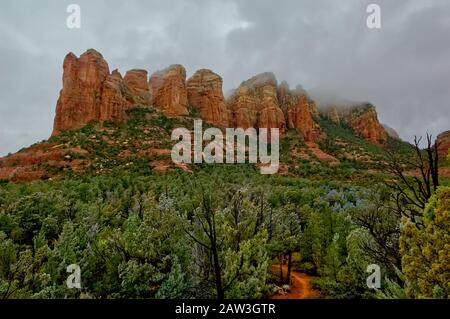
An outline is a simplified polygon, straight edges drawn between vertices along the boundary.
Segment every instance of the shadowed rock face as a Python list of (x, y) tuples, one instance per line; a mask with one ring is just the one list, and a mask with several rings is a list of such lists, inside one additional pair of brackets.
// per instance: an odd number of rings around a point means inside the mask
[(450, 144), (450, 131), (446, 131), (446, 132), (440, 134), (437, 138), (438, 152), (440, 157), (445, 157), (449, 154)]
[(126, 119), (126, 110), (130, 108), (134, 103), (133, 97), (131, 92), (124, 82), (120, 73), (116, 70), (114, 70), (111, 75), (108, 76), (103, 84), (99, 120), (102, 121), (122, 121)]
[(226, 105), (222, 89), (223, 82), (221, 77), (210, 70), (203, 69), (197, 71), (187, 82), (187, 93), (190, 106), (199, 110), (201, 118), (206, 121), (219, 127), (225, 128), (229, 126), (230, 118), (230, 113)]
[(173, 65), (163, 70), (156, 72), (150, 77), (150, 89), (152, 97), (152, 102), (154, 106), (162, 111), (169, 116), (173, 116), (188, 115), (188, 102), (186, 84), (186, 72), (184, 67), (180, 65)]

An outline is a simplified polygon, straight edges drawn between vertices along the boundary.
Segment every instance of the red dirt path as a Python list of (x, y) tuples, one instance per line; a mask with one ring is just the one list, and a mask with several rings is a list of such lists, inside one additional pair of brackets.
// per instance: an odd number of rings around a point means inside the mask
[[(270, 299), (314, 299), (319, 297), (319, 292), (315, 290), (311, 287), (311, 277), (303, 273), (292, 271), (291, 276), (291, 288), (289, 293), (283, 294), (277, 294), (270, 297)], [(282, 266), (284, 273), (287, 273), (287, 264)], [(279, 270), (279, 265), (273, 265), (274, 271)]]

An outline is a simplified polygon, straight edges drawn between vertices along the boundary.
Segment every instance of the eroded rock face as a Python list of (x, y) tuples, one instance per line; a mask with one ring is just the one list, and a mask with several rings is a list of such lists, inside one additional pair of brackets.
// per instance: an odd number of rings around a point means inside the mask
[(96, 51), (91, 49), (83, 53), (78, 59), (73, 53), (69, 53), (65, 58), (63, 66), (64, 71), (63, 76), (63, 89), (61, 90), (56, 109), (56, 115), (54, 121), (53, 136), (64, 130), (75, 129), (80, 128), (88, 123), (99, 119), (101, 99), (102, 86), (109, 74), (109, 68), (107, 63), (101, 54)]
[(278, 94), (281, 108), (285, 115), (287, 128), (297, 129), (307, 143), (317, 141), (320, 129), (313, 119), (313, 115), (317, 111), (316, 107), (309, 98), (306, 91), (301, 86), (297, 86), (294, 90), (290, 90), (288, 85), (284, 80), (278, 88)]
[[(226, 102), (222, 92), (222, 77), (209, 70), (203, 69), (198, 71), (186, 82), (186, 71), (182, 65), (174, 65), (155, 73), (147, 80), (148, 74), (146, 70), (135, 69), (128, 71), (123, 78), (116, 69), (110, 74), (108, 65), (100, 53), (92, 49), (85, 52), (78, 58), (72, 53), (68, 54), (64, 61), (63, 87), (57, 104), (53, 135), (65, 130), (78, 129), (91, 122), (100, 121), (126, 121), (127, 110), (136, 105), (153, 105), (168, 116), (179, 116), (188, 115), (188, 105), (199, 110), (202, 119), (218, 127), (263, 128), (279, 128), (282, 135), (286, 128), (297, 129), (303, 136), (306, 142), (316, 142), (320, 137), (321, 129), (314, 119), (318, 114), (316, 105), (300, 85), (292, 90), (284, 80), (279, 86), (273, 73), (262, 73), (243, 82)], [(358, 134), (372, 143), (383, 144), (387, 141), (388, 134), (378, 121), (374, 106), (369, 105), (354, 107), (340, 114), (335, 108), (328, 113), (328, 117), (337, 124), (344, 122)]]
[(187, 95), (190, 106), (198, 109), (200, 113), (201, 118), (206, 121), (219, 127), (225, 128), (229, 126), (230, 120), (229, 115), (229, 111), (227, 108), (223, 94), (222, 87), (223, 82), (221, 77), (210, 70), (204, 69), (197, 71), (187, 82)]
[(301, 133), (303, 137), (306, 142), (310, 142), (317, 141), (319, 134), (319, 129), (318, 125), (314, 122), (312, 110), (310, 105), (310, 101), (308, 97), (304, 92), (295, 90), (289, 94), (289, 98), (285, 100), (285, 104), (283, 107), (287, 116), (287, 123), (288, 127), (296, 129)]
[(124, 121), (126, 118), (126, 111), (134, 105), (134, 100), (130, 89), (126, 86), (120, 73), (116, 70), (114, 70), (111, 75), (109, 75), (103, 84), (99, 121)]
[(154, 73), (151, 77), (149, 82), (153, 105), (164, 112), (167, 116), (173, 116), (188, 115), (188, 102), (186, 86), (186, 72), (184, 67), (180, 65), (173, 65), (163, 70)]
[(365, 105), (351, 108), (349, 112), (345, 115), (344, 120), (356, 133), (368, 141), (377, 144), (382, 145), (386, 143), (388, 138), (388, 134), (378, 120), (378, 116), (375, 107), (369, 104)]
[(286, 124), (284, 115), (279, 105), (277, 93), (277, 81), (273, 73), (262, 73), (242, 83), (232, 96), (229, 101), (230, 108), (233, 113), (233, 123), (235, 127), (246, 128), (252, 127), (259, 128), (279, 128), (281, 133), (285, 132)]
[(448, 156), (450, 147), (450, 131), (445, 131), (447, 132), (441, 133), (442, 134), (438, 135), (437, 140), (438, 150), (439, 156), (444, 157)]
[(65, 130), (78, 129), (91, 122), (104, 121), (122, 121), (126, 119), (126, 111), (134, 105), (150, 105), (150, 93), (147, 78), (147, 72), (143, 70), (130, 70), (123, 79), (121, 75), (116, 69), (110, 75), (108, 65), (101, 54), (91, 48), (78, 58), (73, 53), (69, 53), (64, 60), (63, 86), (57, 104), (52, 135), (56, 135)]
[(134, 98), (136, 104), (149, 105), (151, 100), (149, 83), (148, 82), (148, 71), (139, 69), (134, 69), (126, 72), (124, 79), (124, 83), (129, 89)]

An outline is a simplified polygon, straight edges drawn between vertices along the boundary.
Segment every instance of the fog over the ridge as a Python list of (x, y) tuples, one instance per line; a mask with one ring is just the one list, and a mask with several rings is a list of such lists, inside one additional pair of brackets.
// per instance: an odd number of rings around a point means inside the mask
[[(358, 101), (369, 101), (377, 107), (380, 120), (396, 130), (404, 140), (412, 140), (413, 135), (423, 135), (428, 131), (435, 135), (450, 128), (450, 4), (449, 0), (367, 0), (355, 1), (317, 0), (238, 0), (220, 1), (208, 0), (130, 1), (108, 0), (20, 1), (2, 1), (0, 15), (0, 155), (15, 151), (49, 136), (52, 130), (54, 111), (61, 84), (63, 58), (70, 50), (78, 56), (89, 48), (94, 48), (103, 54), (111, 69), (118, 68), (122, 73), (131, 68), (143, 68), (152, 73), (175, 63), (184, 64), (190, 77), (198, 68), (210, 68), (224, 78), (224, 93), (256, 74), (269, 71), (276, 75), (279, 82), (286, 80), (293, 89), (299, 83), (307, 90), (316, 93), (329, 91), (343, 99)], [(382, 28), (378, 31), (366, 28), (366, 7), (370, 2), (381, 5)], [(74, 2), (81, 6), (81, 29), (68, 29), (66, 25), (66, 7)]]

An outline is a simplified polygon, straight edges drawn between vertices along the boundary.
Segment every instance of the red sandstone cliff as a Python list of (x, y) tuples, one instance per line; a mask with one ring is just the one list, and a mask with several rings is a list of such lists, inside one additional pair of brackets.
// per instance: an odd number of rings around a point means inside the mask
[(186, 84), (186, 71), (184, 67), (180, 65), (173, 65), (163, 70), (156, 72), (150, 77), (150, 87), (152, 98), (152, 104), (169, 116), (173, 116), (188, 115), (188, 102)]
[(243, 82), (230, 98), (228, 102), (230, 108), (232, 112), (233, 122), (233, 127), (250, 128), (248, 127), (263, 128), (279, 128), (281, 133), (285, 132), (286, 126), (285, 117), (278, 103), (277, 90), (277, 81), (275, 77), (272, 73), (263, 73)]
[(102, 121), (123, 121), (126, 117), (126, 110), (136, 104), (148, 105), (150, 101), (150, 95), (147, 80), (147, 71), (133, 70), (128, 72), (124, 79), (116, 69), (110, 74), (108, 65), (101, 54), (91, 48), (78, 58), (71, 52), (65, 58), (63, 66), (63, 86), (57, 104), (52, 135), (56, 135), (65, 130), (78, 129), (91, 122)]
[(320, 128), (313, 118), (315, 116), (316, 108), (315, 106), (309, 98), (305, 90), (299, 86), (294, 90), (291, 91), (287, 83), (283, 80), (278, 89), (278, 94), (281, 106), (286, 118), (286, 124), (288, 128), (297, 129), (306, 142), (314, 142), (318, 140), (320, 132)]
[(201, 118), (206, 121), (219, 127), (224, 128), (228, 127), (230, 123), (230, 119), (231, 115), (228, 109), (223, 95), (222, 86), (223, 82), (221, 77), (210, 70), (203, 69), (197, 71), (187, 82), (187, 93), (190, 106), (199, 110)]
[(350, 108), (348, 112), (344, 116), (344, 122), (350, 127), (359, 135), (368, 141), (372, 143), (382, 145), (386, 143), (388, 138), (388, 134), (384, 128), (379, 122), (377, 113), (375, 107), (369, 104), (364, 105)]
[[(237, 88), (229, 99), (225, 101), (222, 90), (222, 78), (210, 70), (200, 69), (187, 81), (184, 66), (174, 65), (152, 74), (149, 81), (147, 71), (138, 69), (129, 70), (123, 78), (117, 70), (110, 73), (108, 65), (101, 54), (91, 48), (78, 58), (70, 52), (64, 60), (63, 85), (57, 104), (53, 136), (65, 130), (78, 129), (91, 122), (102, 121), (122, 121), (126, 119), (126, 111), (136, 105), (144, 106), (152, 105), (168, 116), (180, 116), (187, 115), (189, 106), (198, 109), (201, 118), (214, 125), (221, 127), (229, 126), (247, 128), (279, 128), (282, 134), (286, 129), (296, 129), (303, 137), (306, 142), (316, 142), (320, 135), (320, 126), (313, 120), (318, 114), (316, 104), (309, 97), (306, 91), (299, 86), (292, 91), (284, 80), (279, 86), (273, 73), (263, 73), (255, 76), (244, 82)], [(358, 107), (351, 107), (339, 113), (336, 108), (331, 108), (327, 115), (336, 125), (343, 121), (358, 134), (372, 143), (385, 144), (389, 135), (379, 122), (375, 109), (371, 104)]]

